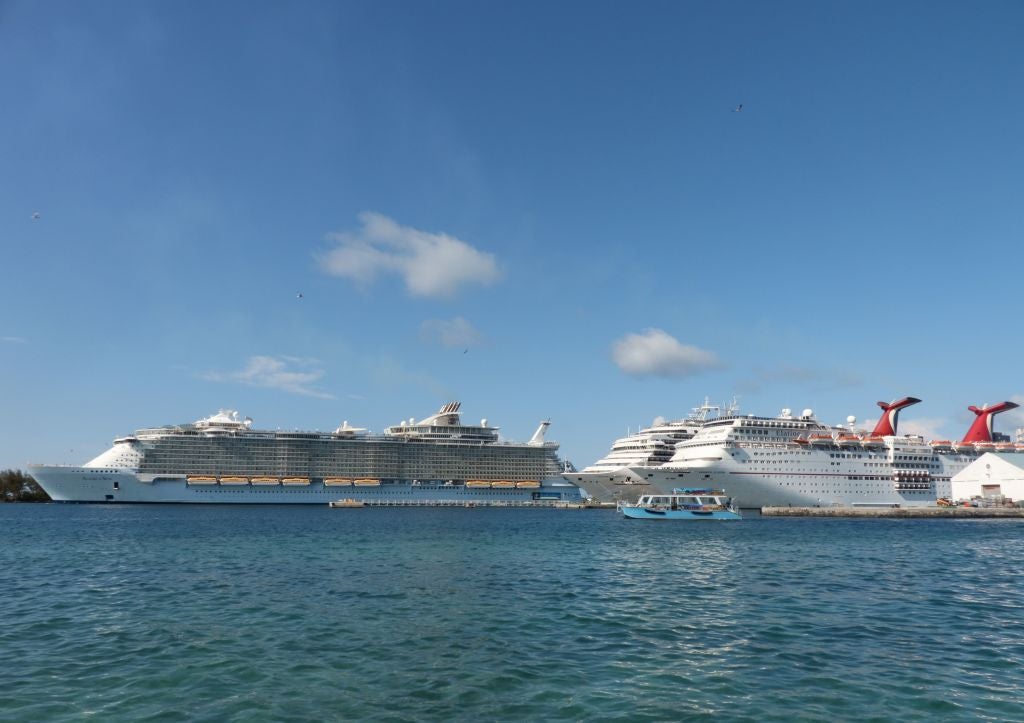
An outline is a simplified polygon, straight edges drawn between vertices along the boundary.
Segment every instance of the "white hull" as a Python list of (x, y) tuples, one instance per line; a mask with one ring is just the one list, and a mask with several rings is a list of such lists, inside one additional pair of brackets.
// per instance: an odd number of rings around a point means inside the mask
[(569, 483), (585, 490), (590, 497), (596, 501), (605, 502), (626, 502), (635, 503), (641, 495), (653, 493), (657, 490), (641, 476), (628, 467), (624, 467), (617, 470), (596, 472), (574, 472), (562, 474), (562, 478)]
[(957, 463), (955, 469), (949, 469), (943, 479), (934, 479), (926, 489), (914, 490), (896, 490), (892, 478), (868, 479), (863, 475), (848, 473), (807, 473), (750, 471), (722, 466), (692, 466), (680, 468), (635, 469), (636, 474), (644, 476), (660, 493), (669, 494), (676, 488), (712, 487), (722, 489), (738, 501), (739, 507), (748, 509), (769, 506), (911, 506), (934, 505), (938, 497), (951, 497), (951, 482), (948, 478), (967, 463)]
[(557, 478), (544, 480), (539, 488), (469, 488), (459, 485), (396, 483), (370, 487), (352, 486), (325, 486), (322, 481), (313, 481), (308, 485), (200, 484), (187, 483), (185, 476), (166, 476), (150, 482), (129, 469), (102, 471), (81, 467), (45, 466), (30, 466), (28, 471), (54, 501), (73, 502), (247, 504), (323, 504), (342, 498), (374, 502), (463, 502), (472, 503), (569, 501), (579, 499), (579, 490)]

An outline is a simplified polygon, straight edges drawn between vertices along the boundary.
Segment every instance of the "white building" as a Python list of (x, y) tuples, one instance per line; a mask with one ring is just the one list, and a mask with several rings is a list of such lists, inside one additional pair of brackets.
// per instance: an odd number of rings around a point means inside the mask
[(1016, 453), (1000, 453), (988, 452), (978, 458), (952, 477), (952, 498), (964, 500), (977, 496), (986, 497), (1005, 497), (1015, 501), (1024, 500), (1024, 454)]

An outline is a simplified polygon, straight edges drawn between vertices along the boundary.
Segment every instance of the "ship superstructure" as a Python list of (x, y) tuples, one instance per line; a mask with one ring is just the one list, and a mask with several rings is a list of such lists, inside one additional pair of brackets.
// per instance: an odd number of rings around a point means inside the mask
[(896, 434), (899, 411), (921, 401), (911, 396), (890, 403), (878, 402), (883, 413), (871, 433), (856, 431), (853, 417), (847, 426), (827, 426), (818, 421), (810, 409), (797, 416), (786, 410), (776, 417), (725, 416), (706, 422), (692, 438), (678, 444), (672, 460), (659, 467), (633, 467), (633, 473), (666, 494), (679, 487), (711, 486), (725, 489), (744, 508), (793, 505), (911, 506), (935, 504), (937, 498), (951, 496), (951, 478), (984, 451), (1024, 451), (993, 431), (993, 416), (1019, 406), (1011, 401), (983, 407), (968, 407), (977, 417), (961, 442), (942, 440), (927, 442), (921, 436)]
[[(607, 455), (580, 471), (569, 471), (562, 475), (565, 480), (584, 489), (592, 499), (605, 502), (626, 502), (635, 503), (642, 494), (648, 494), (653, 491), (649, 482), (632, 468), (641, 467), (650, 468), (659, 467), (672, 459), (678, 443), (692, 438), (706, 421), (723, 413), (722, 408), (705, 399), (703, 405), (693, 408), (687, 418), (657, 423), (616, 440)], [(725, 408), (725, 415), (734, 415), (738, 409), (734, 401)]]
[(253, 429), (252, 420), (227, 409), (191, 424), (142, 429), (114, 441), (113, 447), (81, 467), (29, 465), (30, 472), (54, 501), (90, 502), (324, 503), (342, 496), (371, 501), (419, 501), (512, 502), (579, 499), (579, 489), (563, 482), (557, 444), (543, 439), (550, 422), (542, 422), (529, 442), (503, 442), (497, 429), (483, 420), (478, 426), (461, 423), (459, 402), (451, 402), (420, 422), (409, 418), (377, 435), (345, 422), (332, 432), (290, 432)]

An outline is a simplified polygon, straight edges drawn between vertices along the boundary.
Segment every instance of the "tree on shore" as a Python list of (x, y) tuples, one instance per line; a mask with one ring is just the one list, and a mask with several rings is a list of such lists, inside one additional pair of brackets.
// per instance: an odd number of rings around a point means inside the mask
[(50, 500), (49, 496), (42, 489), (31, 476), (26, 474), (19, 470), (8, 469), (0, 472), (0, 502), (45, 502)]

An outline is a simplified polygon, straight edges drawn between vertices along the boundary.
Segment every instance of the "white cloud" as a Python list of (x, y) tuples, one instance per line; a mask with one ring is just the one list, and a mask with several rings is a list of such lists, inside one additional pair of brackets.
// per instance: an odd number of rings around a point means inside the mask
[(329, 234), (327, 239), (339, 242), (337, 247), (318, 256), (319, 268), (331, 275), (350, 279), (361, 284), (372, 283), (378, 274), (393, 273), (402, 276), (410, 295), (427, 297), (449, 297), (454, 295), (462, 284), (490, 284), (500, 276), (494, 255), (480, 251), (463, 241), (443, 233), (431, 233), (400, 225), (381, 214), (365, 212), (358, 216), (363, 226), (359, 231)]
[(22, 344), (27, 343), (27, 340), (21, 337), (9, 336), (0, 337), (0, 341), (5, 342), (3, 343)]
[[(927, 440), (944, 439), (948, 437), (941, 431), (946, 428), (949, 423), (949, 419), (942, 417), (923, 418), (919, 417), (908, 419), (903, 418), (902, 412), (898, 421), (898, 434), (918, 435)], [(956, 439), (961, 439), (962, 434)]]
[(456, 317), (450, 320), (443, 320), (437, 319), (424, 321), (420, 327), (420, 336), (421, 340), (451, 348), (463, 347), (467, 348), (479, 345), (482, 341), (482, 335), (470, 322), (461, 317)]
[(1015, 402), (1021, 406), (996, 417), (996, 423), (1000, 431), (1009, 435), (1014, 438), (1017, 428), (1024, 427), (1024, 395), (1016, 394), (1009, 397), (1009, 401)]
[[(966, 426), (958, 437), (955, 433), (951, 438), (948, 431), (952, 421), (946, 417), (924, 417), (906, 418), (903, 410), (898, 419), (897, 435), (919, 435), (926, 440), (951, 439), (960, 439), (966, 431)], [(857, 419), (856, 428), (867, 433), (871, 432), (879, 422), (879, 417), (873, 417), (866, 419)]]
[[(333, 395), (311, 386), (324, 376), (324, 370), (317, 368), (318, 360), (291, 357), (252, 356), (243, 370), (234, 372), (206, 372), (200, 376), (208, 381), (241, 383), (252, 386), (278, 389), (296, 394), (324, 399), (335, 399)], [(289, 365), (298, 366), (300, 370), (289, 369)]]
[(651, 328), (639, 334), (629, 334), (614, 342), (612, 348), (612, 357), (617, 366), (626, 373), (635, 376), (684, 377), (723, 366), (713, 352), (682, 344), (663, 330)]

